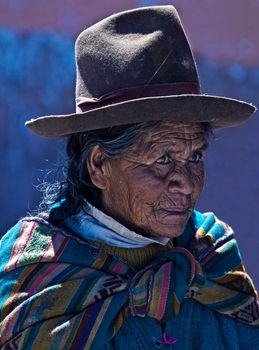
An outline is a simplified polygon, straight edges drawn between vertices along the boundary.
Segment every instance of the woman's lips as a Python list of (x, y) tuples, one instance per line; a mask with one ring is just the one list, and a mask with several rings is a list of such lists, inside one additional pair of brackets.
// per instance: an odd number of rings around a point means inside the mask
[(163, 208), (159, 209), (161, 210), (168, 213), (172, 215), (184, 215), (188, 213), (190, 209), (188, 208)]

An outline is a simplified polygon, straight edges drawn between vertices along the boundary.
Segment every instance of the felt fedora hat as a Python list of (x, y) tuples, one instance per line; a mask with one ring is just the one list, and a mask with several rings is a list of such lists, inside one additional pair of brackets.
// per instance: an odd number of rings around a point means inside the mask
[(27, 121), (26, 125), (39, 135), (50, 137), (60, 137), (75, 133), (104, 128), (119, 125), (156, 120), (166, 120), (190, 122), (210, 122), (213, 128), (222, 128), (237, 125), (248, 119), (255, 110), (254, 106), (245, 102), (224, 97), (202, 94), (195, 61), (180, 19), (176, 9), (170, 5), (139, 8), (119, 13), (106, 18), (83, 31), (76, 40), (75, 53), (77, 74), (76, 85), (76, 112), (72, 114), (43, 116)]

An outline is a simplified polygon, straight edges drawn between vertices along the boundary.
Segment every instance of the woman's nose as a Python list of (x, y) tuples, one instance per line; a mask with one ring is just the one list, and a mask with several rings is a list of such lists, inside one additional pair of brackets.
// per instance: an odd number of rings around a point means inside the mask
[(194, 188), (194, 183), (193, 183), (191, 171), (188, 165), (184, 164), (180, 164), (182, 165), (176, 165), (174, 169), (170, 175), (169, 173), (168, 184), (168, 190), (173, 193), (181, 193), (185, 195), (188, 195), (192, 193)]

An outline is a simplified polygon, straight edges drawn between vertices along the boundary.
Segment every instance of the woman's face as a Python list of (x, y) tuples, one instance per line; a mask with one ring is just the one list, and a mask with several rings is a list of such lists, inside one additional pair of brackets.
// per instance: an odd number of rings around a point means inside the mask
[(187, 123), (167, 122), (155, 130), (147, 132), (132, 149), (124, 153), (120, 159), (109, 159), (109, 164), (107, 176), (107, 186), (102, 192), (102, 209), (108, 214), (129, 228), (145, 236), (176, 237), (182, 234), (196, 202), (202, 191), (204, 183), (204, 164), (203, 159), (207, 144), (207, 139), (201, 123)]

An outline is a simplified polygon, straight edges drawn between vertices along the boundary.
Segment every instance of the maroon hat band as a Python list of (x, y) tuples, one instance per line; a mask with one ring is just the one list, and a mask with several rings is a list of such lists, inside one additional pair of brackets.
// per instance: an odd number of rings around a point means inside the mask
[(201, 94), (200, 88), (199, 84), (190, 82), (178, 82), (180, 83), (162, 84), (155, 84), (144, 86), (139, 86), (116, 90), (108, 93), (98, 98), (79, 97), (76, 99), (77, 105), (77, 113), (81, 113), (116, 103), (147, 97), (151, 97), (166, 96), (188, 94)]

